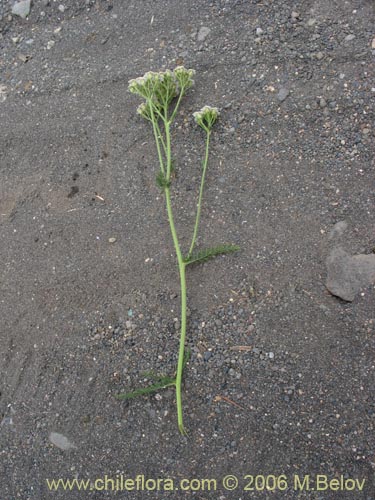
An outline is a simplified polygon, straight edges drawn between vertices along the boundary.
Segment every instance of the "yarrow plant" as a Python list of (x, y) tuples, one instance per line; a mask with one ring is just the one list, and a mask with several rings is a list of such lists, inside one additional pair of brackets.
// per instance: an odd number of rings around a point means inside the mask
[(182, 434), (187, 434), (183, 422), (182, 397), (181, 387), (183, 371), (190, 356), (186, 349), (187, 309), (186, 271), (188, 265), (200, 263), (217, 255), (233, 252), (240, 248), (235, 245), (221, 245), (196, 252), (194, 252), (198, 233), (205, 180), (209, 154), (210, 137), (213, 127), (219, 116), (219, 111), (217, 107), (206, 106), (193, 114), (195, 122), (205, 131), (206, 143), (204, 158), (202, 164), (202, 174), (198, 198), (196, 217), (190, 246), (186, 255), (182, 251), (175, 227), (170, 191), (174, 166), (171, 149), (171, 127), (179, 109), (182, 98), (194, 83), (195, 70), (179, 66), (172, 71), (168, 70), (161, 72), (148, 72), (143, 76), (129, 81), (129, 91), (144, 99), (137, 109), (139, 115), (151, 123), (159, 162), (159, 171), (156, 177), (157, 184), (162, 190), (165, 196), (167, 213), (179, 270), (181, 293), (181, 321), (180, 342), (176, 374), (172, 377), (160, 377), (155, 380), (153, 385), (129, 393), (117, 395), (118, 399), (127, 399), (175, 385), (176, 393), (178, 428)]

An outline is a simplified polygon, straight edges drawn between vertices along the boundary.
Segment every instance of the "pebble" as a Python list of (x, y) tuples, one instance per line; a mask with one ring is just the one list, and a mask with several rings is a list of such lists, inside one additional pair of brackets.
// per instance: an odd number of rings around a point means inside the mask
[(263, 32), (262, 28), (258, 27), (256, 29), (256, 35), (260, 36), (259, 35), (263, 34)]
[(53, 48), (55, 44), (55, 41), (51, 40), (47, 42), (47, 50), (49, 50)]
[(58, 6), (58, 10), (62, 13), (64, 13), (66, 9), (67, 8), (63, 5), (61, 4)]
[(114, 243), (118, 240), (114, 237), (110, 237), (108, 240), (109, 243)]
[(328, 274), (326, 285), (327, 289), (334, 295), (339, 297), (348, 302), (352, 302), (360, 289), (375, 283), (375, 254), (360, 254), (352, 256), (339, 246), (332, 250), (326, 262)]
[(52, 444), (64, 451), (66, 451), (72, 448), (78, 448), (68, 440), (68, 438), (63, 435), (59, 433), (54, 432), (50, 432), (49, 439)]
[(331, 239), (335, 237), (339, 237), (342, 236), (347, 229), (348, 228), (348, 224), (347, 222), (343, 220), (344, 221), (340, 221), (335, 224), (329, 234), (329, 239)]
[(318, 60), (320, 60), (324, 58), (324, 54), (321, 52), (317, 52), (315, 56)]
[(24, 19), (29, 15), (30, 11), (31, 4), (31, 0), (23, 0), (18, 2), (17, 2), (13, 5), (12, 10), (12, 14), (19, 16)]
[(350, 34), (345, 37), (345, 41), (351, 41), (355, 39), (355, 35), (354, 34)]
[(200, 42), (206, 41), (205, 40), (210, 33), (211, 31), (211, 29), (207, 27), (205, 27), (204, 26), (200, 28), (198, 33), (197, 36), (197, 40)]
[(283, 102), (289, 95), (289, 90), (284, 87), (281, 87), (277, 95), (277, 99), (281, 102)]
[(319, 102), (319, 106), (322, 108), (325, 108), (327, 106), (327, 102), (324, 98), (320, 98)]

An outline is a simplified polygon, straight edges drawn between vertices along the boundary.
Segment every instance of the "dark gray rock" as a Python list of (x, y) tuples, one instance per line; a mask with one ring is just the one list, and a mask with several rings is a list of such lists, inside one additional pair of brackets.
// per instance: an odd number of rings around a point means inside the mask
[(334, 295), (339, 297), (346, 301), (352, 302), (360, 289), (369, 285), (375, 282), (375, 254), (367, 255), (362, 254), (351, 256), (344, 250), (340, 247), (333, 249), (326, 262), (328, 274), (326, 285), (327, 289)]

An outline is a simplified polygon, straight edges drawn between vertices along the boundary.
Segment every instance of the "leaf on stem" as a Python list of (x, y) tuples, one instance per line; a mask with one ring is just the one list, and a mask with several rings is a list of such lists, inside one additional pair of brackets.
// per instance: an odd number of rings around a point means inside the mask
[(185, 264), (199, 263), (206, 261), (211, 258), (213, 258), (219, 255), (231, 253), (238, 251), (240, 248), (239, 246), (230, 244), (222, 244), (224, 245), (219, 245), (215, 247), (210, 248), (199, 251), (189, 256), (186, 256), (184, 259)]
[(147, 387), (137, 389), (128, 393), (118, 394), (115, 397), (120, 400), (124, 400), (136, 398), (136, 397), (149, 394), (168, 387), (172, 386), (176, 384), (175, 378), (166, 376), (160, 378), (153, 384)]
[(166, 178), (163, 172), (161, 171), (157, 174), (156, 178), (156, 182), (160, 189), (164, 190), (165, 188), (170, 187), (171, 182), (168, 180)]

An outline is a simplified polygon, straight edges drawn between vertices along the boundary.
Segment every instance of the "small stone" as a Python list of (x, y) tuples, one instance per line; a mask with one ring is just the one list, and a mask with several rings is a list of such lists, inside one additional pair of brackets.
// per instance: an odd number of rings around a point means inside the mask
[(66, 451), (72, 448), (78, 448), (68, 440), (68, 438), (63, 435), (59, 433), (54, 432), (50, 432), (49, 439), (52, 444), (64, 451)]
[(256, 29), (256, 35), (259, 36), (262, 34), (263, 34), (263, 32), (262, 28), (258, 27)]
[(339, 247), (333, 249), (326, 261), (328, 274), (326, 285), (327, 289), (334, 295), (339, 297), (348, 302), (352, 302), (361, 288), (371, 285), (375, 282), (375, 254), (364, 255), (360, 254), (352, 256)]
[(375, 49), (375, 36), (372, 41), (371, 47), (373, 48), (371, 49)]
[(134, 324), (130, 321), (128, 319), (125, 323), (125, 325), (127, 329), (131, 329), (133, 325)]
[(296, 20), (297, 19), (301, 16), (300, 15), (298, 12), (294, 11), (291, 13), (291, 15), (292, 19)]
[(0, 426), (7, 425), (13, 425), (13, 421), (12, 417), (4, 417), (1, 422), (0, 425)]
[(324, 98), (320, 98), (319, 102), (319, 106), (322, 108), (325, 108), (327, 106), (327, 102)]
[(337, 237), (342, 236), (348, 227), (348, 223), (345, 221), (338, 221), (333, 227), (329, 235), (329, 239), (334, 239), (332, 238)]
[(289, 90), (284, 87), (281, 87), (277, 95), (277, 99), (281, 102), (283, 102), (289, 95)]
[(268, 355), (268, 356), (270, 359), (274, 359), (274, 353), (273, 352), (269, 352)]
[(350, 34), (345, 37), (345, 41), (351, 41), (355, 39), (356, 38), (354, 34)]
[(17, 2), (13, 5), (12, 10), (12, 14), (17, 15), (24, 19), (28, 16), (30, 12), (31, 0), (24, 0)]
[(315, 59), (322, 60), (324, 58), (324, 54), (321, 52), (317, 52), (315, 56), (317, 58)]
[(49, 5), (50, 1), (51, 0), (42, 0), (42, 4), (45, 8), (46, 7)]
[(214, 354), (210, 351), (206, 351), (204, 354), (204, 361), (208, 361), (212, 356)]
[(316, 19), (314, 18), (310, 18), (307, 22), (307, 26), (310, 27), (314, 26), (316, 23)]
[(55, 41), (53, 40), (51, 40), (47, 42), (47, 50), (49, 50), (53, 48), (55, 44)]
[(197, 36), (197, 40), (200, 42), (206, 41), (205, 40), (211, 31), (211, 29), (203, 26), (203, 27), (200, 28), (198, 33)]
[(58, 6), (58, 10), (62, 13), (64, 13), (66, 9), (67, 8), (63, 5), (61, 4)]
[(118, 239), (114, 237), (110, 237), (108, 240), (109, 243), (115, 243), (117, 240)]
[(26, 63), (30, 58), (29, 56), (25, 55), (26, 54), (19, 53), (17, 57), (18, 57), (18, 59), (24, 63)]

